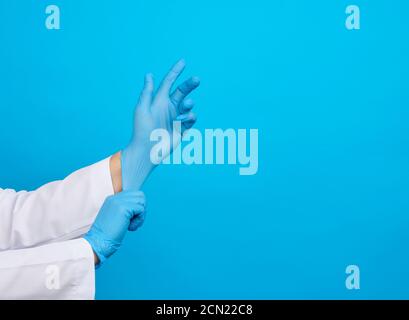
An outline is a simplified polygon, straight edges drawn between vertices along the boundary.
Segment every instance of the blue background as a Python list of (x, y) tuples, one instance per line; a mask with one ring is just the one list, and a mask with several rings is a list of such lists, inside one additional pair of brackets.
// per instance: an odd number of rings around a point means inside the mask
[[(200, 2), (187, 0), (161, 1), (0, 0), (0, 183), (3, 188), (32, 189), (106, 157), (123, 147), (130, 137), (132, 112), (146, 72), (153, 71), (158, 81), (179, 57), (184, 57), (189, 65), (184, 76), (199, 75), (203, 84), (194, 96), (199, 128), (259, 128), (259, 173), (254, 176), (238, 176), (238, 166), (163, 166), (157, 169), (144, 188), (149, 202), (149, 214), (143, 229), (128, 236), (123, 247), (97, 274), (97, 298), (132, 299), (227, 298), (231, 299), (316, 298), (409, 298), (409, 111), (409, 1), (349, 1), (255, 0), (246, 2), (210, 0)], [(348, 31), (345, 27), (345, 7), (355, 3), (361, 7), (361, 31)], [(50, 31), (45, 28), (45, 6), (56, 3), (61, 9), (61, 31)], [(361, 290), (345, 289), (345, 267), (356, 263), (361, 269)]]

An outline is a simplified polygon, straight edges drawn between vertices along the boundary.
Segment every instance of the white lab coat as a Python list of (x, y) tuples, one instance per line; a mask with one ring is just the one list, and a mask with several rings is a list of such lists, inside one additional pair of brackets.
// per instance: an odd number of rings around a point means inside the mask
[(92, 250), (88, 242), (81, 238), (89, 229), (106, 197), (114, 194), (109, 167), (109, 158), (75, 172), (62, 181), (58, 181), (47, 184), (32, 192), (18, 192), (8, 189), (0, 189), (0, 299), (93, 299), (95, 292), (94, 258)]

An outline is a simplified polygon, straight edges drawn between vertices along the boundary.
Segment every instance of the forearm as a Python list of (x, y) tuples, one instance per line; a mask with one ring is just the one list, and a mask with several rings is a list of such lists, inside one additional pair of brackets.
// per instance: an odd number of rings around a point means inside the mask
[[(0, 190), (0, 220), (6, 225), (12, 226), (4, 232), (0, 233), (0, 250), (6, 250), (19, 249), (46, 244), (50, 242), (62, 241), (80, 237), (88, 231), (105, 199), (114, 193), (113, 182), (111, 175), (110, 159), (106, 159), (91, 166), (80, 169), (61, 181), (57, 181), (47, 184), (32, 192), (17, 192), (13, 190)], [(119, 171), (116, 167), (112, 165), (112, 172)], [(118, 188), (118, 177), (114, 185)]]
[(122, 153), (118, 152), (117, 153), (113, 155), (110, 159), (110, 170), (113, 189), (115, 193), (115, 194), (121, 192), (122, 190), (122, 177), (121, 158), (121, 154)]

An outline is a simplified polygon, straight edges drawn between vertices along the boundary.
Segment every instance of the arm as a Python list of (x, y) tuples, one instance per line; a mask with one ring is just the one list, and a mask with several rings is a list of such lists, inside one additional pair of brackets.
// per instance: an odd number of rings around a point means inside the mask
[(74, 240), (51, 244), (34, 248), (0, 252), (0, 299), (94, 299), (95, 291), (95, 277), (94, 256), (90, 245), (83, 238)]
[(173, 121), (179, 121), (182, 127), (180, 132), (176, 133), (179, 137), (173, 144), (170, 153), (180, 142), (180, 136), (186, 130), (193, 126), (197, 117), (192, 113), (193, 103), (191, 99), (185, 99), (200, 83), (197, 77), (193, 77), (185, 81), (175, 90), (171, 92), (174, 83), (182, 72), (185, 66), (184, 61), (179, 61), (166, 76), (158, 90), (157, 95), (153, 95), (153, 80), (151, 75), (147, 75), (145, 79), (145, 85), (135, 111), (134, 130), (130, 143), (122, 152), (98, 163), (75, 172), (63, 180), (50, 183), (32, 192), (8, 190), (0, 190), (0, 251), (5, 250), (18, 249), (36, 246), (58, 241), (73, 239), (85, 234), (95, 219), (97, 213), (106, 197), (124, 190), (133, 190), (140, 189), (146, 179), (157, 164), (152, 163), (150, 156), (152, 144), (150, 140), (150, 135), (154, 129), (168, 129), (172, 136), (172, 127)]
[(63, 180), (49, 183), (32, 192), (8, 190), (0, 190), (0, 251), (27, 248), (46, 244), (52, 242), (69, 240), (83, 236), (87, 232), (94, 221), (96, 216), (106, 197), (120, 191), (122, 187), (121, 178), (121, 171), (119, 153), (109, 158), (88, 167), (78, 170)]
[(88, 233), (81, 239), (55, 243), (33, 248), (0, 252), (0, 299), (94, 299), (95, 283), (94, 265), (99, 266), (119, 249), (127, 231), (135, 231), (143, 224), (145, 213), (145, 198), (143, 193), (138, 191), (128, 191), (107, 198), (100, 210), (96, 219)]

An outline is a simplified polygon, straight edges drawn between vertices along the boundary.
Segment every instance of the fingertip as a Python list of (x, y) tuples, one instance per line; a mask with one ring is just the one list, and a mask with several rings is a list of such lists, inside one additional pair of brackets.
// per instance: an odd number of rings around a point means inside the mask
[(195, 124), (197, 120), (197, 118), (195, 114), (191, 114), (186, 121), (182, 122), (184, 129), (184, 133), (188, 130), (192, 128)]
[(181, 66), (185, 66), (186, 64), (186, 62), (184, 58), (180, 58), (178, 62), (176, 63)]
[(186, 65), (186, 63), (184, 59), (180, 59), (174, 66), (171, 70), (177, 74), (181, 74), (184, 69)]
[(195, 113), (191, 112), (186, 113), (182, 114), (177, 117), (176, 116), (176, 120), (182, 122), (182, 123), (189, 122), (193, 122), (197, 121), (197, 117)]
[(195, 123), (197, 120), (197, 115), (195, 113), (191, 113), (190, 117), (190, 121), (193, 123)]
[(152, 87), (153, 81), (153, 74), (151, 73), (147, 73), (145, 76), (145, 85), (151, 87)]
[(176, 121), (184, 122), (187, 121), (188, 117), (188, 114), (184, 113), (186, 114), (180, 114), (180, 115), (176, 117)]
[(199, 86), (201, 82), (200, 78), (196, 76), (194, 76), (191, 78), (192, 84), (194, 84), (195, 86)]

